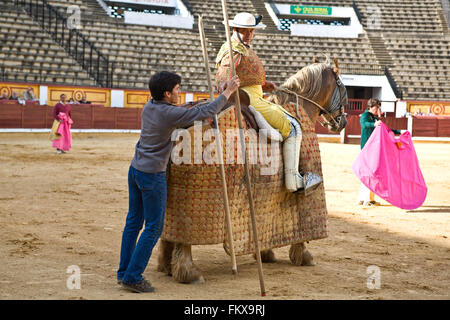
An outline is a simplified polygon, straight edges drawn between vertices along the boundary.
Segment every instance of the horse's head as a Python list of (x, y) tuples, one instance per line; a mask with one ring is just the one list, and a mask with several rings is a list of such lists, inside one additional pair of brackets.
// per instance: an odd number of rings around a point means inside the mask
[(315, 58), (314, 63), (301, 69), (299, 72), (287, 79), (283, 85), (275, 91), (274, 95), (270, 98), (272, 102), (283, 105), (288, 102), (293, 102), (301, 98), (305, 101), (304, 109), (314, 123), (321, 115), (323, 120), (321, 124), (328, 127), (330, 131), (339, 132), (347, 125), (347, 120), (345, 110), (348, 104), (347, 91), (339, 76), (339, 68), (337, 59), (334, 59), (334, 65), (331, 64), (330, 59), (326, 56), (326, 62), (320, 62)]
[(326, 121), (321, 125), (327, 125), (329, 130), (334, 132), (338, 132), (342, 131), (345, 127), (347, 123), (347, 115), (344, 110), (348, 107), (348, 98), (346, 89), (339, 75), (339, 70), (338, 61), (335, 57), (333, 67), (329, 67), (323, 72), (327, 72), (329, 80), (325, 79), (323, 81), (328, 81), (330, 90), (328, 92), (333, 94), (328, 94), (327, 100), (323, 105), (325, 111), (321, 110), (320, 114)]

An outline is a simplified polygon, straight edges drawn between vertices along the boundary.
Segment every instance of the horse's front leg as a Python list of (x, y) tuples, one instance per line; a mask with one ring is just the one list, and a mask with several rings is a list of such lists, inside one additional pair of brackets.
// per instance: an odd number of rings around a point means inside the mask
[(172, 253), (172, 258), (171, 265), (172, 275), (175, 280), (181, 283), (203, 283), (204, 279), (200, 271), (193, 262), (191, 249), (191, 245), (187, 245), (179, 243), (176, 243), (174, 249)]
[(292, 244), (289, 253), (289, 257), (291, 261), (294, 265), (301, 266), (313, 266), (316, 264), (314, 263), (312, 254), (307, 250), (304, 242), (300, 242), (302, 243)]
[(160, 243), (159, 250), (158, 262), (157, 271), (161, 272), (166, 273), (170, 276), (172, 275), (171, 268), (172, 254), (175, 244), (172, 242), (160, 239)]

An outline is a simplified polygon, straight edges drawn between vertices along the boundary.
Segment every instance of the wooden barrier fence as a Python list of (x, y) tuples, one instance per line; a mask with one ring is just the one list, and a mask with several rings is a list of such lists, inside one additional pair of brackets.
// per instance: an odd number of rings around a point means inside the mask
[[(414, 116), (412, 119), (412, 131), (411, 133), (413, 137), (450, 137), (450, 116)], [(345, 131), (345, 136), (359, 136), (361, 133), (360, 119), (359, 115), (349, 115), (347, 118), (348, 122)], [(386, 117), (381, 120), (391, 129), (403, 130), (408, 130), (408, 118), (404, 118)], [(329, 132), (327, 128), (324, 128), (317, 122), (315, 128), (317, 134), (337, 134), (332, 132)]]
[[(90, 104), (71, 105), (73, 122), (72, 129), (141, 129), (141, 116), (142, 108), (113, 108)], [(52, 111), (54, 107), (46, 106), (24, 106), (15, 102), (9, 103), (0, 102), (0, 128), (51, 128), (53, 121)]]
[[(141, 127), (141, 118), (142, 108), (117, 108), (105, 107), (101, 105), (89, 104), (72, 105), (72, 117), (74, 121), (72, 128), (77, 129), (130, 129), (139, 130)], [(30, 103), (24, 106), (14, 101), (0, 101), (0, 128), (51, 128), (53, 121), (52, 113), (53, 107), (47, 106), (40, 106), (38, 102)], [(450, 137), (450, 116), (414, 116), (412, 120), (412, 136), (429, 137)], [(360, 119), (359, 115), (348, 115), (348, 123), (345, 130), (345, 136), (353, 135), (357, 136), (361, 134)], [(408, 129), (408, 118), (402, 118), (386, 117), (381, 119), (389, 127), (393, 129), (404, 130)], [(336, 134), (323, 127), (317, 122), (315, 127), (318, 134)]]
[(446, 116), (436, 116), (432, 117), (428, 116), (415, 116), (413, 119), (412, 129), (413, 127), (412, 134), (413, 136), (430, 137), (450, 137), (450, 117)]

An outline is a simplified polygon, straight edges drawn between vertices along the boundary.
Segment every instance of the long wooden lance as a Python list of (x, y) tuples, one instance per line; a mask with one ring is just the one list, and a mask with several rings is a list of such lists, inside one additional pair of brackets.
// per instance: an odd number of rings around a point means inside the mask
[[(218, 119), (217, 115), (214, 115), (214, 119), (216, 130), (216, 135), (217, 153), (219, 161), (222, 185), (223, 197), (226, 219), (227, 230), (229, 243), (230, 247), (230, 251), (232, 266), (232, 273), (237, 276), (237, 269), (236, 258), (234, 248), (233, 236), (231, 218), (230, 214), (229, 203), (226, 179), (224, 163), (223, 162), (223, 151)], [(214, 91), (210, 74), (210, 70), (208, 57), (207, 50), (206, 39), (204, 31), (203, 20), (202, 16), (199, 16), (198, 23), (199, 30), (202, 48), (205, 67), (205, 73), (206, 71), (210, 99), (214, 101)]]
[[(259, 246), (256, 221), (255, 217), (254, 202), (249, 171), (248, 164), (246, 157), (246, 149), (242, 121), (242, 115), (239, 94), (237, 89), (235, 96), (238, 123), (239, 127), (241, 148), (244, 162), (245, 180), (248, 198), (251, 217), (255, 253), (257, 261), (259, 278), (260, 282), (261, 295), (266, 296), (262, 266), (261, 256)], [(231, 70), (231, 75), (234, 76), (236, 75), (232, 46), (226, 0), (222, 0), (222, 4), (225, 28), (229, 51)]]

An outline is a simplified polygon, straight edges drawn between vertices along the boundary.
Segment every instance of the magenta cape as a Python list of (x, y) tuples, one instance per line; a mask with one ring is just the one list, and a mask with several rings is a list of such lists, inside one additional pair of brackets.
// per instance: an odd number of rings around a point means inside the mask
[(364, 185), (377, 195), (391, 204), (400, 208), (410, 210), (415, 209), (421, 206), (425, 200), (427, 193), (427, 189), (418, 161), (410, 133), (406, 132), (396, 138), (391, 130), (382, 122), (373, 132), (357, 158), (353, 164), (352, 168), (354, 172)]

